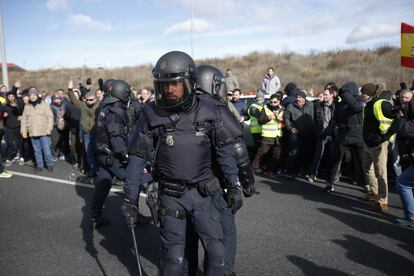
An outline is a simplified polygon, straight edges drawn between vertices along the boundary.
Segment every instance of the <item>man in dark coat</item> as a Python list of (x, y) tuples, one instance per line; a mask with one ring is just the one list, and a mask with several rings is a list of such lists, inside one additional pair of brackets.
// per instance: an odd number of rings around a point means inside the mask
[(313, 125), (314, 109), (313, 102), (307, 101), (305, 92), (301, 91), (297, 91), (296, 100), (294, 103), (288, 105), (283, 115), (283, 120), (285, 124), (288, 135), (288, 156), (286, 162), (286, 169), (287, 171), (286, 178), (293, 178), (294, 174), (296, 174), (300, 168), (306, 169), (309, 164), (305, 164), (312, 158), (313, 140), (314, 135), (313, 132)]
[(335, 151), (334, 155), (333, 166), (327, 180), (327, 184), (325, 188), (326, 192), (334, 192), (334, 185), (339, 179), (339, 177), (341, 162), (347, 150), (351, 151), (354, 178), (359, 186), (364, 186), (364, 179), (362, 169), (362, 158), (364, 143), (362, 133), (362, 129), (364, 102), (359, 94), (358, 86), (352, 82), (348, 82), (340, 88), (339, 93), (338, 93), (342, 100), (336, 104), (334, 115), (334, 131)]

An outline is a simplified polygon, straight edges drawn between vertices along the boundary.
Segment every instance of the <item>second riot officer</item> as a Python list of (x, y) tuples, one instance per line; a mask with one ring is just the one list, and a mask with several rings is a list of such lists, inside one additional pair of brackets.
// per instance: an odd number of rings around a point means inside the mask
[(102, 216), (102, 211), (105, 200), (110, 190), (113, 178), (116, 177), (121, 180), (125, 180), (126, 174), (125, 168), (128, 162), (127, 143), (128, 117), (126, 111), (131, 91), (131, 85), (122, 80), (111, 80), (110, 84), (107, 88), (107, 94), (101, 104), (101, 110), (98, 116), (97, 123), (97, 142), (96, 140), (97, 157), (99, 168), (95, 182), (95, 189), (92, 201), (92, 220), (96, 227), (102, 226), (110, 222)]
[[(153, 161), (155, 171), (154, 175), (159, 182), (160, 196), (160, 213), (161, 219), (160, 230), (162, 250), (161, 259), (161, 275), (181, 275), (183, 268), (187, 223), (192, 223), (208, 254), (207, 275), (223, 275), (224, 259), (223, 233), (220, 221), (220, 208), (231, 208), (234, 213), (243, 205), (237, 165), (234, 156), (234, 144), (242, 134), (238, 123), (225, 105), (221, 105), (209, 95), (195, 95), (197, 72), (195, 63), (190, 56), (182, 52), (173, 51), (161, 56), (153, 70), (155, 93), (155, 102), (146, 105), (131, 135), (129, 143), (129, 160), (125, 186), (126, 197), (121, 207), (128, 224), (133, 225), (137, 214), (136, 204), (142, 172), (147, 161)], [(218, 207), (214, 206), (213, 196), (221, 186), (212, 171), (212, 162), (217, 162), (223, 173), (228, 193), (223, 205)]]
[[(197, 68), (197, 91), (211, 96), (220, 103), (227, 107), (225, 99), (227, 93), (224, 88), (224, 76), (220, 70), (213, 66), (209, 65), (199, 65)], [(223, 243), (225, 250), (225, 264), (223, 269), (224, 275), (233, 275), (237, 243), (235, 216), (231, 209), (217, 210), (222, 212), (220, 220), (223, 232)], [(235, 160), (239, 169), (239, 178), (243, 190), (243, 194), (247, 197), (252, 196), (255, 191), (255, 182), (246, 146), (241, 136), (233, 145), (233, 152)], [(194, 238), (193, 245), (190, 244), (187, 246), (188, 252), (194, 252), (188, 258), (189, 267), (187, 272), (191, 275), (197, 271), (198, 261), (193, 255), (197, 256), (198, 248), (198, 239)], [(215, 201), (215, 206), (222, 206), (220, 202), (224, 200), (227, 196), (226, 192), (220, 191), (213, 197)], [(224, 189), (227, 184), (222, 182), (222, 172), (216, 169), (215, 174), (219, 179)], [(187, 239), (191, 241), (191, 236)]]

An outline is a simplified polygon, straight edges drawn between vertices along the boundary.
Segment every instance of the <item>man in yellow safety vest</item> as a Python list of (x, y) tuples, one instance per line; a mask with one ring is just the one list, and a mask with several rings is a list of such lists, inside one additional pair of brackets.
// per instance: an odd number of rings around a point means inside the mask
[(362, 164), (363, 171), (366, 183), (370, 186), (370, 191), (365, 197), (366, 200), (374, 202), (371, 209), (378, 211), (382, 211), (388, 208), (388, 194), (387, 171), (387, 163), (388, 147), (389, 141), (394, 138), (393, 134), (395, 133), (394, 127), (390, 128), (396, 115), (393, 111), (391, 102), (381, 97), (379, 93), (384, 93), (385, 85), (379, 84), (367, 83), (361, 87), (362, 98), (366, 103), (364, 110), (363, 130), (364, 146)]
[(280, 140), (282, 136), (283, 116), (283, 108), (280, 104), (281, 96), (277, 94), (273, 94), (270, 98), (268, 104), (264, 105), (259, 118), (258, 123), (262, 125), (261, 142), (252, 164), (252, 166), (256, 173), (260, 172), (260, 162), (270, 149), (272, 150), (270, 166), (270, 171), (265, 172), (265, 175), (269, 176), (273, 176), (279, 173), (280, 166), (279, 165), (281, 149), (280, 144)]
[(255, 101), (248, 109), (247, 114), (249, 115), (250, 119), (250, 132), (254, 140), (255, 152), (259, 146), (262, 131), (262, 127), (258, 122), (258, 118), (260, 117), (261, 111), (262, 111), (265, 99), (264, 97), (264, 93), (260, 91), (258, 91), (256, 95)]

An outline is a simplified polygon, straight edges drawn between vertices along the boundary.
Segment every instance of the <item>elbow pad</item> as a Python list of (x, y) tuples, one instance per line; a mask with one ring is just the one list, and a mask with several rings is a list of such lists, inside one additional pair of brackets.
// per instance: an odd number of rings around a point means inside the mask
[(136, 126), (131, 132), (128, 143), (128, 151), (131, 155), (135, 155), (140, 157), (147, 161), (151, 162), (152, 160), (154, 150), (152, 133), (148, 129), (146, 123), (141, 118)]
[(215, 145), (220, 146), (228, 144), (235, 143), (239, 137), (243, 137), (243, 133), (241, 125), (237, 120), (234, 115), (230, 112), (228, 108), (220, 107), (221, 121), (217, 123), (216, 122), (214, 135), (215, 139)]
[(246, 147), (244, 143), (239, 142), (234, 144), (235, 152), (235, 157), (239, 170), (238, 177), (243, 188), (243, 192), (246, 197), (252, 196), (255, 190), (255, 180), (251, 166), (250, 161)]

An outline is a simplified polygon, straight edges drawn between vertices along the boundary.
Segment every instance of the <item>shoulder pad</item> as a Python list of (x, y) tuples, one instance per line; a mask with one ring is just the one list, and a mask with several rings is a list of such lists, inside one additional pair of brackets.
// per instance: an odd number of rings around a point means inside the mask
[(165, 125), (170, 124), (170, 119), (168, 116), (169, 114), (165, 111), (157, 107), (156, 107), (154, 102), (150, 102), (152, 103), (145, 104), (143, 108), (143, 112), (145, 115), (148, 121), (149, 126), (153, 128)]
[(225, 104), (221, 102), (217, 99), (209, 95), (203, 95), (205, 94), (201, 95), (197, 95), (198, 104), (196, 106), (196, 115), (195, 122), (217, 121), (219, 120), (218, 117), (218, 110), (220, 106), (226, 106)]

